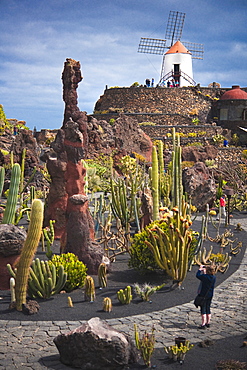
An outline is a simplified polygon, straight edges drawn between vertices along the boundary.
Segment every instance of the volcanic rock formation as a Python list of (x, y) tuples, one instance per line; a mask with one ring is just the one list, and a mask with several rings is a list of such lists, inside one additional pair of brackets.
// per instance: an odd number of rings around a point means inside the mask
[(77, 105), (77, 91), (78, 84), (82, 79), (80, 68), (80, 63), (72, 59), (67, 59), (64, 65), (64, 70), (62, 75), (63, 85), (63, 97), (65, 104), (65, 108), (63, 126), (58, 132), (55, 140), (51, 145), (51, 151), (46, 155), (47, 163), (47, 167), (52, 180), (48, 197), (48, 205), (45, 216), (46, 222), (51, 219), (56, 220), (55, 227), (55, 234), (56, 238), (61, 238), (61, 252), (71, 252), (77, 255), (79, 259), (87, 265), (89, 274), (97, 272), (98, 266), (101, 262), (103, 254), (101, 247), (94, 242), (94, 229), (93, 224), (88, 207), (88, 200), (84, 190), (85, 183), (84, 179), (86, 172), (81, 161), (86, 155), (88, 139), (87, 134), (87, 117), (85, 112), (81, 112)]

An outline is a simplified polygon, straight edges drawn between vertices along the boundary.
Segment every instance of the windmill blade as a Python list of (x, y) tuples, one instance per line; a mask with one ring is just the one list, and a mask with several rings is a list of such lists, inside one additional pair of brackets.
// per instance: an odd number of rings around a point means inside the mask
[(204, 49), (204, 45), (199, 43), (197, 43), (183, 42), (183, 45), (191, 52), (193, 60), (194, 59), (203, 59)]
[(166, 40), (160, 39), (145, 38), (141, 38), (138, 48), (138, 52), (142, 53), (159, 54), (163, 55), (165, 51), (166, 45)]
[(174, 41), (177, 41), (181, 39), (184, 21), (185, 15), (186, 14), (181, 12), (175, 11), (170, 11), (167, 25), (166, 34), (165, 38), (171, 40), (171, 46), (173, 45)]

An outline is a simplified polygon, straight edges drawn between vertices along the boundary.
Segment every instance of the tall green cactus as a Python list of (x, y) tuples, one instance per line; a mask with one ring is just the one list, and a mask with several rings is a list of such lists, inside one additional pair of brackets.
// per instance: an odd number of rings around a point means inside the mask
[(172, 201), (172, 206), (174, 207), (178, 207), (179, 211), (181, 212), (183, 194), (182, 177), (182, 150), (180, 144), (180, 140), (179, 136), (176, 137), (175, 129), (174, 127), (172, 131), (173, 137), (173, 142), (172, 163), (172, 187), (171, 191)]
[(4, 187), (5, 171), (4, 167), (0, 167), (0, 198), (2, 195), (3, 187)]
[(12, 168), (10, 184), (8, 197), (6, 206), (3, 217), (2, 224), (14, 224), (15, 220), (15, 215), (18, 198), (20, 179), (21, 173), (21, 169), (19, 163), (15, 163)]
[(189, 248), (192, 240), (191, 230), (189, 228), (191, 224), (191, 221), (185, 217), (186, 213), (186, 207), (184, 204), (183, 209), (183, 214), (180, 214), (178, 208), (173, 208), (173, 216), (168, 216), (166, 221), (169, 227), (169, 232), (166, 233), (156, 225), (154, 228), (148, 231), (150, 237), (150, 241), (145, 241), (145, 242), (152, 252), (156, 262), (160, 268), (165, 270), (172, 278), (174, 283), (178, 284), (179, 287), (185, 279), (188, 269)]
[(43, 228), (43, 234), (46, 242), (46, 246), (47, 250), (46, 255), (49, 259), (52, 257), (53, 253), (51, 249), (51, 245), (52, 246), (54, 242), (55, 236), (54, 226), (55, 220), (50, 220), (49, 223), (49, 227)]
[(93, 278), (91, 276), (87, 276), (85, 282), (85, 300), (90, 300), (88, 301), (93, 302), (95, 299), (95, 287)]
[(15, 289), (16, 295), (16, 307), (18, 311), (22, 311), (22, 305), (26, 303), (26, 297), (28, 281), (29, 273), (29, 268), (30, 266), (38, 246), (42, 231), (43, 217), (43, 203), (37, 199), (33, 201), (31, 209), (30, 221), (28, 229), (28, 233), (21, 253), (16, 275), (16, 285)]
[(111, 206), (113, 214), (115, 218), (120, 220), (122, 226), (125, 230), (126, 246), (128, 247), (129, 240), (130, 236), (130, 222), (136, 221), (137, 226), (139, 231), (140, 229), (139, 222), (141, 202), (137, 197), (137, 192), (141, 186), (141, 182), (137, 172), (136, 175), (125, 180), (121, 178), (115, 180), (111, 178)]
[(107, 273), (106, 265), (105, 263), (101, 263), (99, 266), (98, 271), (98, 276), (99, 286), (103, 288), (105, 288), (107, 285), (107, 277), (106, 273)]
[(159, 208), (160, 204), (159, 193), (159, 171), (158, 160), (157, 151), (155, 146), (153, 146), (152, 151), (152, 161), (151, 180), (153, 204), (153, 221), (158, 220), (159, 218)]

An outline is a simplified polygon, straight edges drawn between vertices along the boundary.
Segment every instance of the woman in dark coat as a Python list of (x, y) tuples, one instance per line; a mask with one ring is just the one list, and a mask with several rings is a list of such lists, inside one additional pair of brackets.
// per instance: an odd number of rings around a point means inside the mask
[(196, 274), (196, 277), (201, 281), (198, 294), (203, 297), (205, 297), (205, 299), (201, 307), (200, 308), (201, 312), (202, 324), (198, 327), (201, 329), (205, 329), (206, 327), (210, 327), (211, 313), (211, 312), (210, 308), (212, 299), (214, 292), (214, 288), (216, 279), (215, 274), (215, 268), (212, 266), (200, 266), (200, 267)]

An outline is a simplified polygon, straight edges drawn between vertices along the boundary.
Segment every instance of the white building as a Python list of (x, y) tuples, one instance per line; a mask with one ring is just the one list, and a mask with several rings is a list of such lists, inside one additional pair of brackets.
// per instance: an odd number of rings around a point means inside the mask
[(191, 52), (187, 49), (185, 47), (180, 41), (178, 41), (165, 53), (163, 62), (162, 75), (163, 75), (162, 80), (163, 84), (168, 82), (175, 82), (176, 86), (184, 87), (193, 85), (196, 83), (193, 79), (192, 60), (192, 56)]

